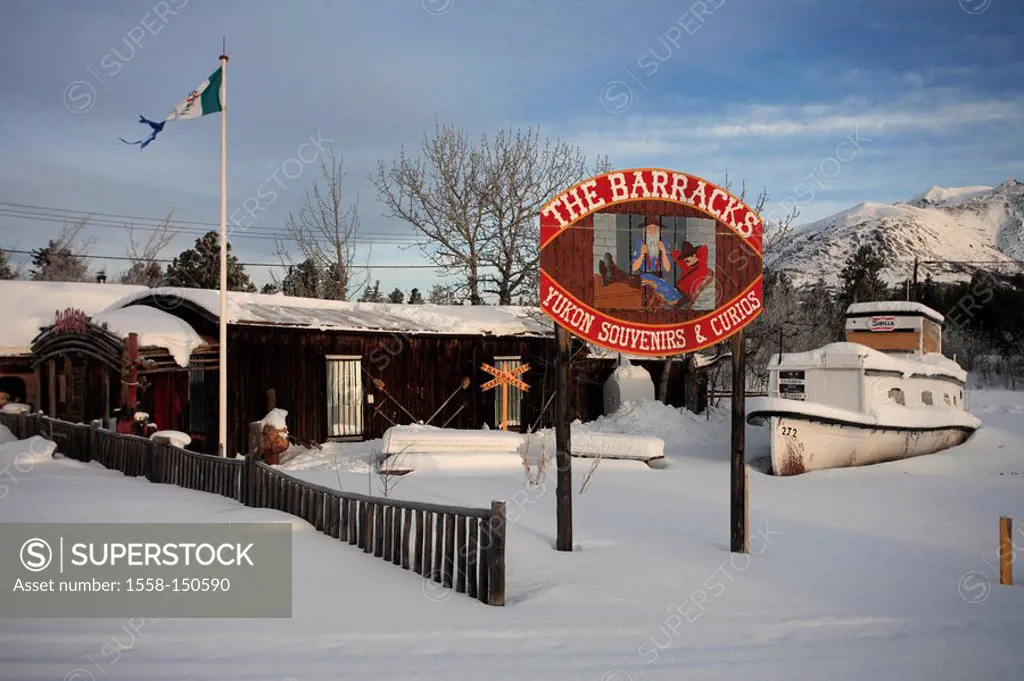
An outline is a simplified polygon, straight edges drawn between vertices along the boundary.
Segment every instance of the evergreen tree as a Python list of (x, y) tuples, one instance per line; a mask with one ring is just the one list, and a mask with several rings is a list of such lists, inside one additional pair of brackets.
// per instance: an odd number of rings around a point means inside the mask
[(11, 280), (16, 278), (16, 273), (9, 263), (7, 252), (3, 250), (0, 250), (0, 280)]
[(37, 281), (50, 281), (83, 282), (90, 280), (87, 263), (84, 258), (73, 253), (71, 249), (63, 242), (52, 239), (45, 248), (33, 250), (32, 261), (31, 279)]
[(336, 262), (325, 267), (322, 272), (322, 284), (320, 297), (330, 300), (348, 300), (348, 292), (351, 281), (349, 269), (343, 265), (339, 267)]
[(146, 286), (152, 288), (162, 286), (165, 280), (165, 274), (161, 265), (155, 262), (135, 262), (128, 270), (121, 274), (118, 280), (120, 284)]
[(413, 288), (410, 292), (408, 300), (408, 304), (422, 304), (425, 302), (423, 297), (418, 288)]
[(296, 265), (289, 266), (287, 273), (281, 284), (281, 292), (289, 296), (312, 298), (323, 298), (324, 286), (323, 273), (315, 260), (308, 259)]
[(272, 282), (267, 282), (262, 288), (260, 292), (263, 294), (276, 294), (280, 292), (280, 288), (276, 283)]
[(385, 297), (380, 292), (379, 287), (380, 283), (378, 279), (372, 288), (368, 286), (360, 298), (359, 297), (359, 302), (385, 302)]
[(405, 295), (403, 291), (397, 287), (388, 295), (388, 302), (396, 304), (400, 304), (404, 302)]
[(439, 284), (435, 284), (428, 293), (428, 302), (432, 304), (449, 305), (456, 305), (454, 293), (446, 287)]
[(841, 292), (835, 292), (826, 284), (823, 278), (819, 278), (816, 282), (802, 289), (799, 295), (802, 318), (808, 322), (807, 332), (796, 347), (798, 351), (813, 349), (829, 343), (842, 340), (845, 336), (845, 306), (838, 300), (841, 296)]
[(889, 292), (888, 286), (882, 279), (880, 275), (885, 266), (885, 259), (878, 253), (877, 245), (863, 244), (846, 262), (840, 274), (840, 279), (842, 288), (840, 301), (843, 308), (854, 302), (869, 302), (887, 299)]
[[(197, 240), (194, 248), (184, 251), (173, 260), (166, 273), (168, 285), (178, 287), (208, 289), (220, 289), (220, 238), (218, 232), (212, 231)], [(231, 253), (231, 244), (227, 243), (227, 288), (232, 291), (255, 292), (256, 290), (244, 268)]]
[(926, 305), (937, 310), (940, 302), (937, 286), (930, 272), (927, 274), (918, 294), (917, 300)]

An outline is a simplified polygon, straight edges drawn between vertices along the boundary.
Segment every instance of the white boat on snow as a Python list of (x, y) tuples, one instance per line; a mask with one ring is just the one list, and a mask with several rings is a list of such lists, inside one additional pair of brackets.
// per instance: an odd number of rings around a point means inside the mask
[(957, 363), (941, 354), (942, 315), (921, 304), (898, 301), (851, 304), (846, 313), (846, 342), (833, 343), (813, 351), (781, 354), (770, 363), (769, 397), (747, 399), (747, 422), (769, 426), (772, 470), (775, 475), (794, 475), (813, 470), (865, 465), (932, 453), (962, 444), (980, 427), (980, 420), (967, 412), (963, 394), (968, 375)]

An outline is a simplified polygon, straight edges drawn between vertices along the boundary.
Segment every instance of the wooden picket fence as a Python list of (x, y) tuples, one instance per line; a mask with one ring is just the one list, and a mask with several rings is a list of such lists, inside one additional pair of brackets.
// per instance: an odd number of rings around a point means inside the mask
[(489, 509), (439, 505), (343, 492), (300, 480), (247, 456), (243, 459), (231, 459), (187, 451), (163, 441), (106, 431), (95, 425), (74, 424), (39, 415), (0, 413), (0, 424), (7, 426), (20, 440), (39, 434), (55, 442), (64, 456), (84, 462), (96, 461), (127, 476), (144, 477), (155, 483), (170, 484), (231, 498), (250, 507), (275, 509), (301, 518), (321, 532), (405, 570), (412, 570), (424, 579), (424, 593), (434, 600), (441, 600), (452, 592), (465, 594), (488, 605), (505, 605), (505, 566), (506, 502), (494, 501)]

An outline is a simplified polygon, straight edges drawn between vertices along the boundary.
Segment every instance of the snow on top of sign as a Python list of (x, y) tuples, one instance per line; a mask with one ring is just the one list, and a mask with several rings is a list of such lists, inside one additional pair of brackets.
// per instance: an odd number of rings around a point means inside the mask
[[(451, 306), (428, 304), (421, 305), (335, 301), (278, 295), (228, 292), (227, 315), (229, 323), (297, 327), (309, 327), (327, 330), (372, 331), (387, 331), (411, 333), (508, 336), (517, 335), (550, 335), (550, 324), (537, 308), (513, 306)], [(171, 288), (155, 288), (129, 295), (113, 304), (110, 308), (123, 308), (152, 295), (172, 296), (199, 306), (215, 317), (219, 316), (220, 303), (218, 290)]]
[[(593, 359), (616, 359), (620, 357), (627, 360), (653, 361), (666, 358), (665, 356), (643, 355), (632, 355), (628, 353), (621, 353), (586, 342), (587, 350), (587, 357)], [(721, 356), (703, 351), (695, 351), (691, 353), (685, 353), (672, 355), (673, 361), (684, 361), (688, 356), (692, 356), (695, 366), (699, 368), (713, 364), (722, 358)], [(727, 357), (729, 353), (727, 351), (724, 356)]]
[(858, 366), (864, 369), (899, 372), (906, 378), (912, 375), (935, 376), (950, 376), (966, 382), (967, 373), (954, 361), (940, 354), (911, 352), (895, 354), (882, 352), (857, 343), (843, 342), (836, 342), (811, 351), (796, 353), (783, 353), (781, 360), (774, 354), (769, 361), (769, 367), (780, 367), (852, 366), (848, 362), (855, 360), (853, 366)]
[(846, 315), (857, 314), (903, 314), (908, 313), (921, 314), (941, 324), (944, 320), (943, 316), (934, 310), (920, 303), (908, 301), (878, 301), (874, 302), (854, 303), (849, 305), (846, 311)]
[(165, 348), (172, 356), (179, 366), (186, 367), (193, 350), (204, 342), (191, 326), (176, 316), (159, 309), (145, 306), (132, 306), (127, 308), (106, 310), (92, 317), (93, 323), (107, 326), (109, 331), (124, 338), (131, 332), (138, 333), (139, 347), (156, 347)]
[(623, 357), (621, 362), (612, 373), (612, 377), (622, 381), (631, 380), (643, 380), (650, 381), (651, 379), (649, 372), (641, 366), (633, 365), (628, 358)]
[(54, 323), (56, 311), (76, 307), (89, 315), (93, 315), (120, 298), (147, 290), (146, 287), (110, 284), (22, 281), (0, 281), (0, 356), (29, 355), (32, 341), (41, 329)]

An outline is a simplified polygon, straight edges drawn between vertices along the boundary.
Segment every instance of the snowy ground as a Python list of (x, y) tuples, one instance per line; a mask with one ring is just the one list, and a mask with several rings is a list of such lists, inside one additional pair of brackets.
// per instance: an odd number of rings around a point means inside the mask
[[(602, 431), (626, 430), (665, 437), (668, 467), (655, 471), (639, 463), (603, 461), (582, 496), (577, 493), (591, 462), (574, 460), (576, 553), (554, 552), (554, 482), (530, 489), (521, 467), (418, 471), (402, 479), (392, 491), (395, 496), (473, 505), (508, 500), (508, 606), (499, 609), (424, 587), (414, 575), (367, 556), (277, 512), (249, 509), (209, 495), (124, 478), (99, 467), (43, 457), (14, 459), (22, 444), (0, 444), (0, 467), (18, 479), (0, 481), (0, 522), (112, 521), (168, 522), (277, 520), (294, 524), (293, 618), (289, 620), (148, 620), (134, 635), (122, 620), (0, 620), (0, 679), (276, 679), (550, 679), (612, 681), (652, 679), (867, 680), (919, 681), (1022, 678), (1024, 587), (993, 587), (997, 517), (1010, 514), (1024, 527), (1024, 393), (974, 392), (969, 405), (986, 426), (961, 448), (902, 462), (783, 478), (751, 473), (751, 557), (729, 554), (727, 416), (693, 417), (655, 405), (594, 423)], [(300, 456), (283, 466), (299, 477), (352, 491), (377, 491), (378, 479), (367, 474), (366, 457), (377, 442), (338, 446)], [(763, 434), (748, 429), (751, 457), (766, 454)], [(124, 648), (118, 659), (100, 652), (114, 639)]]

